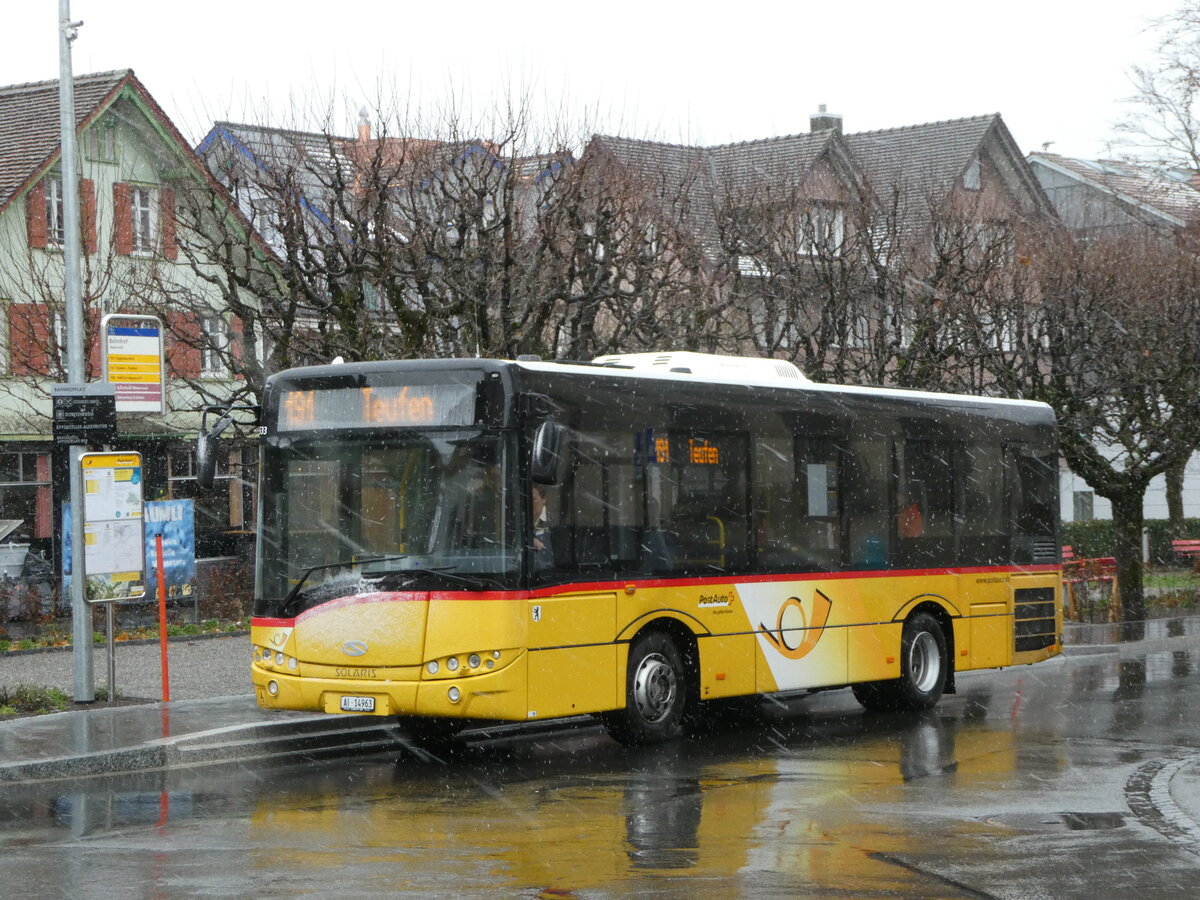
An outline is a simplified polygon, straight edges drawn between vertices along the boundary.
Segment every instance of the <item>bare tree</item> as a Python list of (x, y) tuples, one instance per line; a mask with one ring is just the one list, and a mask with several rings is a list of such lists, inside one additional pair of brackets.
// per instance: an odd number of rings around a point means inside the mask
[(1200, 416), (1200, 260), (1190, 243), (1136, 232), (1079, 242), (1060, 232), (1045, 235), (1042, 250), (1034, 259), (1037, 281), (1027, 290), (996, 296), (983, 310), (984, 318), (1008, 317), (1015, 325), (1001, 342), (981, 341), (977, 349), (984, 368), (1000, 392), (1048, 402), (1057, 413), (1060, 450), (1070, 467), (1112, 503), (1118, 571), (1126, 621), (1139, 621), (1145, 617), (1141, 557), (1144, 495), (1151, 480), (1191, 455)]
[(1151, 25), (1159, 37), (1155, 58), (1146, 66), (1135, 66), (1131, 71), (1134, 93), (1127, 101), (1133, 105), (1131, 112), (1117, 124), (1117, 133), (1123, 137), (1123, 143), (1138, 153), (1167, 163), (1200, 169), (1200, 2), (1185, 0), (1176, 11), (1153, 21)]

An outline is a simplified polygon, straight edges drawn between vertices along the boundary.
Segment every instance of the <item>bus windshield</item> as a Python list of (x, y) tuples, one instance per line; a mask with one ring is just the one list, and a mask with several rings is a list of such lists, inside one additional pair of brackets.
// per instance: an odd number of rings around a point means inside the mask
[(317, 440), (289, 439), (265, 448), (261, 566), (257, 614), (287, 616), (340, 597), (378, 590), (481, 589), (513, 586), (520, 559), (514, 503), (508, 502), (509, 455), (504, 437), (473, 431), (413, 434), (406, 436), (344, 433), (334, 440), (327, 431)]

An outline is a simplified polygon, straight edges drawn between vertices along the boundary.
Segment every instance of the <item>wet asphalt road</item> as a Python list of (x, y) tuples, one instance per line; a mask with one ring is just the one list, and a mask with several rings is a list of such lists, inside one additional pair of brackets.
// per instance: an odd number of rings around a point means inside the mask
[[(168, 667), (172, 701), (252, 694), (250, 676), (250, 643), (248, 633), (229, 636), (175, 639), (168, 642)], [(21, 684), (57, 688), (74, 697), (74, 653), (68, 649), (0, 655), (0, 687), (11, 689)], [(119, 642), (115, 645), (116, 697), (156, 700), (162, 700), (162, 670), (160, 646), (157, 642), (143, 643)], [(108, 646), (94, 647), (93, 660), (94, 684), (98, 689), (108, 687)]]
[(790, 705), (751, 727), (715, 728), (700, 738), (648, 750), (624, 750), (592, 727), (486, 741), (441, 756), (405, 750), (279, 766), (227, 765), (0, 789), (0, 885), (22, 885), (23, 897), (233, 897), (300, 893), (354, 897), (724, 897), (1175, 898), (1194, 896), (1200, 871), (1200, 642), (1185, 649), (1058, 659), (1037, 666), (960, 676), (960, 692), (924, 715), (871, 715), (860, 710), (847, 691), (829, 692)]

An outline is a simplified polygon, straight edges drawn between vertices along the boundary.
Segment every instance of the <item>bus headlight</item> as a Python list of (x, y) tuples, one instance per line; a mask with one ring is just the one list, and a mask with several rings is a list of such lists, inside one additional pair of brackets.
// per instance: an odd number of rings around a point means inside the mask
[(453, 672), (458, 670), (460, 664), (458, 658), (453, 656), (447, 659), (447, 667), (449, 671)]
[(471, 669), (475, 669), (479, 667), (481, 663), (481, 659), (479, 655), (473, 652), (468, 659), (468, 663)]
[(453, 703), (459, 702), (461, 695), (460, 689), (456, 686), (452, 686), (448, 691), (448, 698)]
[(273, 697), (277, 696), (279, 691), (279, 686), (274, 680), (270, 680), (267, 685), (267, 690), (269, 694)]
[(434, 660), (427, 663), (427, 672), (431, 675), (436, 675), (439, 670), (439, 666), (438, 661)]
[(284, 655), (281, 651), (277, 651), (275, 655), (275, 663), (280, 666), (284, 665), (285, 659)]

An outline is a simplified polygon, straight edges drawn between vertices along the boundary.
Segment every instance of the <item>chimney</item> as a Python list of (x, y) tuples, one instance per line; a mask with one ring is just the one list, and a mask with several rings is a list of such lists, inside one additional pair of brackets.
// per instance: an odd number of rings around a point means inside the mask
[(360, 107), (360, 118), (358, 126), (358, 138), (359, 142), (364, 144), (370, 141), (371, 137), (371, 128), (366, 107)]
[(826, 108), (826, 104), (819, 104), (818, 113), (810, 116), (810, 131), (814, 133), (821, 131), (832, 130), (839, 134), (842, 134), (842, 115), (827, 113)]

